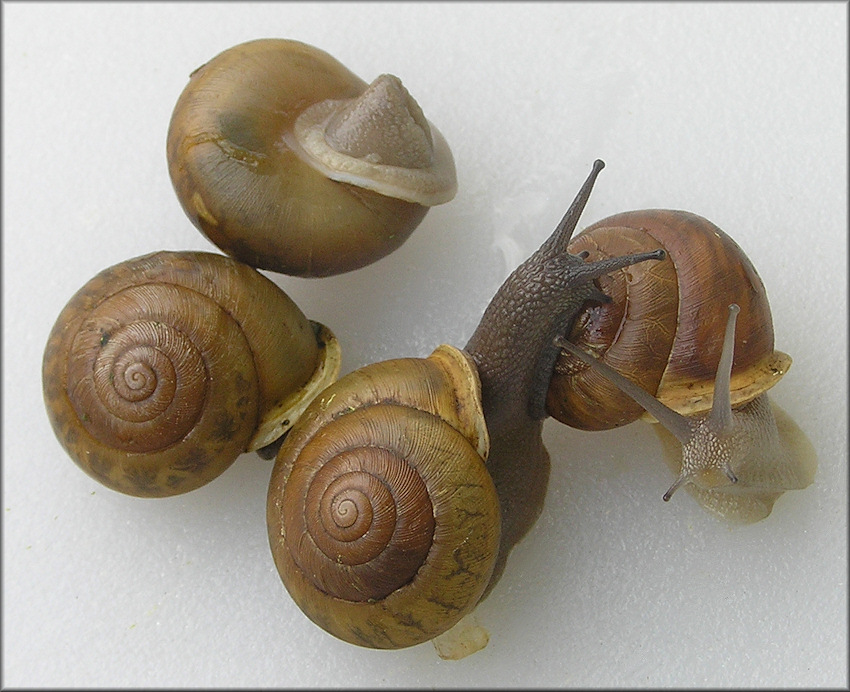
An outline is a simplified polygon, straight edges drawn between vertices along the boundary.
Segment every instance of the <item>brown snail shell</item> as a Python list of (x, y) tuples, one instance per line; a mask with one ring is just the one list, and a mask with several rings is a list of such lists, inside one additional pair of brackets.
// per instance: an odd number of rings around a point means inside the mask
[(323, 51), (303, 43), (281, 39), (263, 39), (240, 44), (222, 52), (194, 72), (176, 104), (168, 131), (167, 152), (170, 175), (182, 207), (195, 225), (217, 246), (237, 259), (259, 268), (301, 276), (323, 276), (349, 271), (377, 260), (399, 247), (421, 221), (430, 206), (451, 200), (456, 190), (455, 168), (449, 146), (396, 76), (382, 75), (369, 85)]
[(640, 417), (662, 423), (655, 428), (664, 445), (666, 462), (677, 477), (662, 499), (669, 500), (678, 487), (684, 487), (705, 509), (733, 522), (748, 523), (768, 517), (776, 500), (786, 491), (811, 485), (818, 465), (814, 448), (796, 424), (768, 399), (767, 391), (787, 372), (792, 359), (775, 348), (772, 319), (765, 289), (750, 260), (730, 237), (706, 219), (687, 212), (655, 209), (618, 214), (592, 225), (570, 243), (570, 252), (591, 258), (621, 253), (626, 248), (664, 248), (667, 260), (638, 266), (598, 279), (601, 290), (613, 299), (583, 311), (567, 337), (555, 341), (561, 349), (547, 395), (547, 409), (555, 418), (574, 427), (597, 430), (619, 427)]
[(340, 347), (328, 329), (309, 321), (285, 293), (259, 272), (230, 258), (209, 253), (163, 251), (128, 260), (104, 270), (84, 285), (61, 311), (49, 337), (43, 359), (44, 399), (55, 434), (73, 460), (87, 473), (111, 489), (143, 497), (175, 495), (193, 490), (221, 474), (240, 453), (267, 445), (288, 429), (312, 397), (338, 375)]
[(498, 552), (500, 530), (499, 505), (494, 486), (485, 466), (489, 441), (480, 402), (480, 388), (475, 368), (464, 352), (449, 346), (440, 346), (429, 358), (403, 358), (369, 365), (346, 375), (317, 396), (283, 443), (272, 474), (267, 505), (269, 538), (274, 560), (283, 581), (296, 603), (315, 623), (346, 642), (374, 648), (400, 648), (417, 644), (443, 633), (474, 608), (488, 584)]
[[(739, 305), (738, 340), (731, 381), (732, 406), (742, 406), (775, 385), (791, 365), (791, 357), (775, 349), (772, 318), (765, 288), (753, 265), (734, 240), (706, 219), (688, 212), (654, 209), (615, 214), (588, 227), (572, 240), (568, 250), (575, 255), (587, 251), (589, 260), (657, 248), (664, 249), (668, 257), (661, 262), (639, 264), (598, 279), (601, 291), (612, 298), (611, 302), (588, 308), (576, 321), (568, 339), (630, 379), (668, 406), (686, 416), (709, 410), (716, 367), (723, 342), (723, 328), (731, 302)], [(547, 397), (547, 411), (555, 418), (571, 426), (591, 431), (622, 426), (644, 415), (644, 409), (603, 376), (566, 352), (560, 353)]]

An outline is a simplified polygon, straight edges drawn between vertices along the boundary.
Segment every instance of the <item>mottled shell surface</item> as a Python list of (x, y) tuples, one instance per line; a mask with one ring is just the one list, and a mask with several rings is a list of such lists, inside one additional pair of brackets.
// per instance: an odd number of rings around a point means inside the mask
[[(598, 279), (598, 284), (612, 302), (586, 309), (576, 321), (569, 339), (625, 375), (670, 407), (686, 416), (710, 410), (714, 378), (722, 344), (729, 303), (740, 305), (732, 379), (732, 406), (742, 406), (774, 385), (790, 367), (791, 357), (775, 349), (772, 318), (764, 286), (750, 260), (730, 237), (712, 223), (693, 213), (654, 209), (617, 214), (591, 225), (570, 242), (570, 253), (588, 252), (588, 261), (662, 247), (668, 253), (664, 261), (640, 263)], [(605, 378), (569, 354), (561, 352), (547, 397), (547, 409), (553, 417), (574, 427), (591, 430), (606, 429), (626, 424), (645, 414), (642, 408)]]
[(276, 566), (289, 593), (311, 620), (332, 634), (350, 643), (373, 648), (401, 648), (427, 641), (449, 629), (476, 605), (490, 578), (498, 550), (500, 530), (499, 503), (485, 463), (489, 443), (480, 404), (478, 376), (467, 355), (451, 346), (440, 346), (428, 359), (406, 358), (369, 365), (346, 375), (317, 397), (288, 436), (279, 452), (271, 480), (267, 504), (269, 539)]
[(166, 496), (191, 491), (218, 476), (245, 450), (257, 448), (282, 435), (305, 405), (303, 399), (324, 387), (339, 372), (338, 346), (329, 331), (309, 321), (281, 289), (250, 267), (218, 254), (195, 252), (158, 252), (123, 262), (98, 273), (75, 294), (61, 312), (48, 339), (43, 361), (44, 400), (54, 432), (70, 456), (85, 472), (112, 489), (136, 496)]
[(424, 204), (398, 199), (353, 183), (336, 181), (308, 163), (292, 140), (296, 120), (307, 110), (325, 103), (344, 103), (363, 94), (369, 86), (330, 55), (312, 46), (286, 39), (260, 39), (229, 48), (193, 72), (174, 109), (167, 138), (169, 172), (182, 207), (195, 225), (217, 246), (234, 257), (255, 267), (301, 276), (325, 276), (355, 269), (378, 259), (398, 248), (421, 221), (428, 209)]

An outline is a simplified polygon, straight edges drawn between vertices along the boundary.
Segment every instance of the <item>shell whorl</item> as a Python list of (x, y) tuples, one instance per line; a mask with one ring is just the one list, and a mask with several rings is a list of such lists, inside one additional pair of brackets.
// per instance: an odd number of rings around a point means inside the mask
[[(269, 420), (267, 414), (311, 380), (323, 358), (311, 325), (283, 292), (256, 271), (233, 260), (209, 253), (161, 252), (126, 261), (101, 272), (78, 291), (58, 317), (45, 350), (43, 368), (45, 402), (55, 433), (74, 461), (97, 480), (116, 490), (137, 496), (164, 496), (190, 491), (222, 473), (239, 454), (253, 447), (260, 427), (264, 436), (277, 426), (279, 436), (287, 426)], [(278, 324), (277, 331), (261, 327), (265, 310)]]
[[(499, 542), (499, 508), (495, 490), (484, 463), (488, 447), (475, 372), (464, 353), (444, 345), (427, 359), (406, 358), (377, 363), (353, 372), (327, 389), (313, 402), (280, 449), (269, 490), (268, 507), (269, 538), (276, 565), (289, 592), (309, 618), (331, 633), (351, 643), (376, 648), (400, 648), (426, 641), (448, 629), (476, 605), (492, 573)], [(468, 381), (471, 387), (459, 387), (460, 381)]]
[[(69, 351), (67, 378), (72, 385), (71, 401), (81, 423), (93, 437), (111, 439), (117, 449), (137, 453), (161, 450), (184, 438), (197, 425), (206, 402), (226, 366), (216, 355), (213, 335), (223, 334), (232, 351), (251, 352), (241, 331), (212, 301), (192, 292), (181, 291), (175, 286), (149, 284), (124, 289), (98, 304), (80, 326)], [(257, 382), (253, 361), (237, 377)], [(241, 410), (240, 417), (254, 420), (256, 412)], [(250, 384), (235, 389), (248, 389)]]

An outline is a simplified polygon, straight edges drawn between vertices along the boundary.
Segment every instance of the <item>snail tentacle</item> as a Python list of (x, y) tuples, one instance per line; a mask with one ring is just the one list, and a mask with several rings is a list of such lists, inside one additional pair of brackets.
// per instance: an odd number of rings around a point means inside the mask
[(686, 444), (693, 434), (693, 426), (688, 419), (659, 401), (644, 390), (612, 368), (606, 363), (594, 357), (559, 334), (555, 339), (556, 346), (572, 354), (595, 369), (617, 385), (622, 390), (630, 396), (665, 426), (670, 433), (682, 444)]
[[(814, 471), (813, 451), (800, 441), (781, 440), (765, 393), (738, 410), (732, 408), (730, 386), (735, 346), (735, 330), (740, 307), (736, 304), (730, 304), (721, 353), (715, 376), (714, 398), (710, 410), (704, 414), (688, 417), (681, 415), (602, 361), (562, 337), (556, 339), (556, 345), (578, 358), (605, 377), (644, 408), (679, 442), (681, 452), (678, 476), (662, 497), (668, 502), (679, 487), (694, 486), (697, 493), (728, 492), (752, 493), (752, 511), (761, 519), (782, 490), (806, 487), (811, 482)], [(724, 503), (715, 496), (709, 496), (703, 501), (709, 509), (746, 516), (746, 509), (740, 504)], [(793, 447), (797, 454), (789, 452)]]
[(502, 538), (499, 557), (488, 592), (499, 578), (510, 550), (533, 526), (541, 512), (549, 473), (549, 456), (542, 442), (542, 422), (547, 417), (546, 398), (558, 352), (554, 342), (556, 336), (569, 332), (574, 320), (587, 303), (605, 299), (594, 279), (624, 267), (664, 257), (664, 251), (656, 249), (590, 262), (569, 250), (567, 245), (604, 163), (597, 160), (564, 217), (541, 247), (511, 273), (493, 297), (465, 348), (476, 364), (481, 382), (483, 411), (492, 437), (488, 468), (494, 480), (502, 509)]
[(680, 473), (663, 497), (664, 501), (669, 501), (676, 490), (687, 483), (694, 482), (720, 470), (727, 481), (735, 484), (738, 480), (732, 468), (735, 422), (732, 411), (730, 393), (730, 380), (734, 349), (735, 322), (740, 309), (735, 303), (729, 307), (729, 313), (722, 351), (716, 374), (713, 407), (708, 415), (692, 419), (687, 418), (661, 402), (608, 365), (562, 337), (556, 339), (557, 345), (580, 359), (602, 374), (654, 416), (682, 445), (683, 461)]
[(554, 256), (565, 251), (592, 192), (594, 186), (599, 174), (605, 166), (604, 161), (598, 159), (593, 162), (592, 169), (573, 201), (551, 235), (541, 246), (538, 251), (541, 255)]

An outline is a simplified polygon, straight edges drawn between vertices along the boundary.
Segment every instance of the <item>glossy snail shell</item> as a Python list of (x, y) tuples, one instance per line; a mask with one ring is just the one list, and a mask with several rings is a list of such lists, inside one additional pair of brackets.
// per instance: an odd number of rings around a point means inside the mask
[[(716, 366), (723, 343), (723, 329), (731, 302), (739, 305), (738, 337), (731, 382), (733, 406), (742, 406), (775, 385), (790, 367), (791, 357), (775, 349), (773, 326), (766, 290), (754, 267), (738, 245), (718, 227), (698, 215), (682, 211), (653, 209), (616, 214), (590, 226), (572, 240), (568, 250), (575, 255), (586, 251), (590, 260), (657, 248), (664, 248), (668, 258), (660, 262), (638, 264), (597, 279), (603, 292), (612, 298), (611, 302), (587, 308), (576, 321), (568, 339), (620, 372), (671, 408), (688, 417), (710, 409)], [(547, 397), (547, 410), (555, 418), (578, 429), (597, 430), (618, 427), (646, 415), (641, 407), (607, 379), (568, 353), (560, 353)]]
[(499, 548), (500, 522), (498, 497), (485, 465), (489, 442), (480, 402), (480, 384), (470, 357), (454, 347), (440, 346), (429, 358), (403, 358), (369, 365), (346, 375), (316, 398), (283, 442), (272, 475), (267, 503), (269, 539), (277, 570), (292, 597), (311, 620), (332, 634), (353, 644), (376, 648), (400, 648), (424, 642), (444, 632), (475, 607), (489, 581)]
[(323, 276), (344, 272), (369, 264), (398, 248), (421, 221), (430, 206), (451, 200), (456, 190), (455, 168), (449, 146), (396, 76), (382, 74), (369, 86), (327, 53), (300, 42), (281, 39), (263, 39), (240, 44), (221, 53), (193, 72), (176, 104), (168, 131), (167, 152), (170, 175), (182, 207), (191, 220), (209, 239), (228, 254), (255, 267), (301, 276)]
[(99, 273), (79, 290), (60, 313), (47, 342), (43, 362), (44, 399), (55, 434), (73, 460), (91, 476), (114, 490), (145, 497), (174, 495), (192, 490), (217, 477), (243, 452), (269, 444), (287, 430), (314, 395), (336, 377), (339, 367), (339, 346), (328, 329), (310, 322), (283, 291), (252, 268), (224, 256), (199, 252), (158, 252), (119, 263)]

